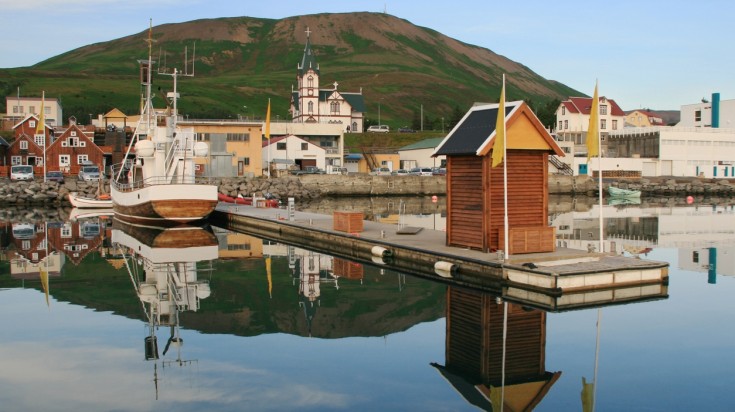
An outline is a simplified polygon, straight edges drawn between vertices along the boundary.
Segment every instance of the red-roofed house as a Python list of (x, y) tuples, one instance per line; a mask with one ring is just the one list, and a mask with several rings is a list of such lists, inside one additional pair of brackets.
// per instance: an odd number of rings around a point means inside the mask
[[(586, 97), (571, 97), (561, 103), (556, 112), (555, 134), (558, 143), (567, 156), (562, 160), (569, 163), (575, 156), (586, 155), (586, 133), (588, 129), (592, 102), (592, 98)], [(625, 114), (615, 101), (602, 96), (599, 100), (599, 115), (600, 123), (599, 127), (602, 144), (601, 150), (604, 157), (606, 150), (606, 137), (609, 133), (623, 129), (625, 122)]]
[(79, 167), (81, 163), (90, 162), (100, 167), (100, 170), (104, 170), (104, 154), (101, 148), (94, 144), (93, 139), (81, 128), (72, 120), (69, 127), (61, 133), (53, 143), (51, 143), (47, 150), (46, 155), (47, 170), (60, 170), (69, 175), (76, 175), (79, 171)]

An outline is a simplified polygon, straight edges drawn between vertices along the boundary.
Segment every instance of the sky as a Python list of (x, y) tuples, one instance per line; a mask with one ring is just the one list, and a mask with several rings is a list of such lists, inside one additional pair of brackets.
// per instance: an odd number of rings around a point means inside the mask
[(679, 110), (682, 105), (694, 104), (718, 91), (722, 100), (735, 99), (735, 25), (733, 21), (735, 2), (728, 0), (703, 0), (696, 2), (677, 0), (615, 1), (611, 2), (567, 0), (560, 1), (536, 0), (519, 1), (475, 0), (372, 1), (366, 0), (323, 1), (283, 0), (261, 1), (243, 0), (30, 0), (0, 0), (0, 69), (29, 66), (73, 49), (138, 33), (146, 29), (151, 18), (154, 25), (183, 22), (206, 18), (231, 17), (281, 18), (318, 13), (385, 12), (419, 26), (426, 27), (463, 42), (486, 48), (526, 66), (544, 78), (558, 81), (589, 96), (593, 94), (595, 82), (599, 82), (599, 94), (615, 100), (624, 109)]

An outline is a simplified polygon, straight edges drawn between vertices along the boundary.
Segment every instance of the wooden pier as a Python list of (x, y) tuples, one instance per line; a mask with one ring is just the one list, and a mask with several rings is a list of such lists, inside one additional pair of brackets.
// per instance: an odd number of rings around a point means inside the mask
[[(400, 228), (396, 225), (367, 221), (354, 225), (354, 216), (348, 218), (338, 211), (336, 223), (333, 216), (285, 209), (266, 208), (220, 203), (210, 219), (213, 225), (269, 240), (292, 245), (338, 257), (461, 286), (490, 291), (507, 299), (548, 310), (564, 310), (635, 301), (667, 298), (668, 264), (618, 255), (594, 253), (558, 247), (554, 252), (513, 255), (504, 263), (498, 253), (484, 253), (476, 250), (446, 246), (446, 232), (422, 228)], [(342, 231), (352, 226), (360, 228), (359, 232)], [(352, 219), (345, 227), (345, 218)]]

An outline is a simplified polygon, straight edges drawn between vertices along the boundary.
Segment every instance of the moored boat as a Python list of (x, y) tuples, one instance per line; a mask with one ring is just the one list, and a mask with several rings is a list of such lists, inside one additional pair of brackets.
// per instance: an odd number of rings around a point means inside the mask
[(112, 200), (110, 195), (104, 194), (94, 198), (90, 197), (83, 196), (76, 192), (71, 192), (68, 197), (71, 204), (74, 208), (87, 209), (112, 208), (113, 204)]
[(613, 197), (634, 198), (638, 198), (642, 195), (640, 190), (636, 190), (624, 189), (613, 186), (609, 186), (608, 191), (609, 195)]
[(149, 52), (147, 60), (141, 61), (142, 85), (145, 90), (140, 118), (125, 156), (126, 160), (134, 151), (135, 159), (132, 163), (128, 161), (114, 166), (110, 187), (113, 208), (118, 219), (139, 224), (171, 226), (205, 219), (215, 208), (218, 202), (216, 185), (196, 176), (194, 158), (208, 155), (208, 145), (204, 142), (196, 140), (193, 129), (182, 129), (176, 123), (178, 118), (177, 103), (177, 70), (173, 69), (173, 92), (167, 94), (167, 109), (159, 111), (154, 110), (152, 102), (152, 74), (153, 64), (150, 45), (152, 40), (149, 32)]

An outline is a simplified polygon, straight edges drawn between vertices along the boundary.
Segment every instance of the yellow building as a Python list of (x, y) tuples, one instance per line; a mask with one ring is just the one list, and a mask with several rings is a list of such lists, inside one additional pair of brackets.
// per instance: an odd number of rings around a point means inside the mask
[(665, 126), (663, 118), (655, 113), (650, 111), (644, 110), (635, 110), (625, 115), (625, 122), (627, 126), (642, 127)]
[(224, 242), (220, 242), (219, 258), (224, 259), (263, 258), (263, 241), (255, 237), (238, 233), (228, 233)]
[(209, 144), (209, 154), (207, 158), (197, 162), (198, 173), (208, 176), (219, 177), (244, 176), (262, 176), (262, 157), (261, 152), (263, 136), (263, 123), (252, 121), (197, 120), (184, 120), (177, 123), (181, 128), (193, 128), (197, 138)]

